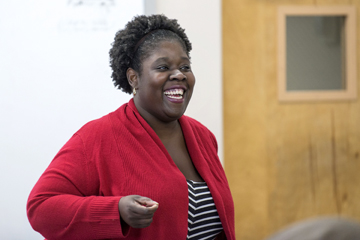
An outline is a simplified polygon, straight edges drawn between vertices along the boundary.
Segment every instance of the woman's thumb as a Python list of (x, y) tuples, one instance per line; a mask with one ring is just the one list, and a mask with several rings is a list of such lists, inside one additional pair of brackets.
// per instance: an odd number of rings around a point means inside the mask
[(152, 199), (145, 197), (139, 197), (135, 199), (136, 202), (143, 206), (148, 207), (152, 207), (156, 205), (159, 205), (159, 203), (155, 201), (152, 200)]

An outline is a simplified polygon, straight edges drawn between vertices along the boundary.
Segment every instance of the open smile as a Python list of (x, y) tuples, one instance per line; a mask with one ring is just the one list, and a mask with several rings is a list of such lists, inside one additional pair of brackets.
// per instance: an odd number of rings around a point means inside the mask
[(175, 103), (182, 103), (184, 100), (184, 95), (186, 91), (185, 87), (181, 86), (175, 86), (171, 88), (164, 91), (164, 94), (169, 101)]
[(164, 91), (165, 96), (169, 97), (167, 98), (176, 99), (181, 99), (183, 98), (184, 90), (185, 89), (172, 89)]

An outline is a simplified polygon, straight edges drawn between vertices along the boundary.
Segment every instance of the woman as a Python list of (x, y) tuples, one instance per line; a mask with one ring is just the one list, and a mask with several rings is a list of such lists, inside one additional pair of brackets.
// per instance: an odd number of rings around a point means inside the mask
[(217, 155), (217, 145), (214, 135), (205, 127), (196, 121), (183, 115), (192, 95), (195, 79), (190, 66), (190, 56), (191, 44), (176, 20), (171, 20), (162, 15), (136, 17), (117, 33), (110, 54), (110, 60), (113, 71), (112, 77), (116, 87), (135, 96), (129, 102), (110, 114), (86, 124), (64, 145), (34, 187), (29, 197), (27, 208), (29, 220), (34, 229), (49, 239), (180, 239), (235, 239), (234, 228), (234, 211), (232, 198), (225, 175)]

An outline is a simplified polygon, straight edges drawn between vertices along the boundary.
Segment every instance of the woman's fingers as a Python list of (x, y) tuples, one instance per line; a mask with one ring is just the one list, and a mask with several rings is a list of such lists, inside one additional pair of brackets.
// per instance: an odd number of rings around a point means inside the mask
[(136, 202), (137, 202), (141, 205), (148, 207), (152, 207), (153, 206), (158, 205), (158, 203), (149, 198), (140, 196), (134, 198)]
[(134, 212), (146, 215), (155, 213), (159, 205), (158, 203), (148, 198), (139, 196), (134, 198), (135, 202), (134, 207)]
[(129, 225), (135, 228), (143, 228), (148, 226), (151, 224), (153, 216), (159, 205), (158, 203), (146, 197), (135, 195), (130, 195), (121, 198), (119, 202), (119, 209), (121, 218)]

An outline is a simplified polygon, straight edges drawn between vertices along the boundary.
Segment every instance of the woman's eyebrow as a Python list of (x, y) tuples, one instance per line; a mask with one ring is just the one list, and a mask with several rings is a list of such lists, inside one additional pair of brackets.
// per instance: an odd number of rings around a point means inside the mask
[(168, 61), (169, 58), (165, 57), (161, 57), (157, 59), (153, 62), (156, 63), (164, 61)]
[[(161, 57), (157, 59), (154, 61), (155, 64), (159, 62), (166, 61), (170, 60), (169, 59), (168, 57)], [(190, 59), (189, 58), (184, 56), (185, 57), (181, 57), (182, 60), (185, 60), (190, 62)]]

